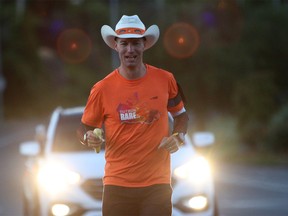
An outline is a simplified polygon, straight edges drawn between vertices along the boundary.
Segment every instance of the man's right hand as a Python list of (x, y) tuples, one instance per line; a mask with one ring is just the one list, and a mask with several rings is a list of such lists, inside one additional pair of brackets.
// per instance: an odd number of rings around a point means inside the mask
[(99, 137), (94, 134), (92, 130), (88, 130), (85, 134), (86, 135), (83, 135), (87, 137), (84, 137), (85, 143), (87, 143), (87, 146), (95, 149), (100, 148), (101, 148), (101, 146), (105, 140), (104, 139)]

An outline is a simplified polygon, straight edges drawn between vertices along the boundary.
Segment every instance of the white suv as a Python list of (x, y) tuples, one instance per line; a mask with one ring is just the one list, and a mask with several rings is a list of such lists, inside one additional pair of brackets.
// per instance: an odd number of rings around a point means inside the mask
[[(92, 150), (80, 144), (76, 135), (76, 131), (79, 126), (84, 107), (76, 107), (67, 109), (57, 108), (52, 114), (47, 130), (42, 126), (36, 127), (36, 141), (25, 142), (20, 144), (20, 153), (27, 157), (23, 179), (23, 197), (24, 215), (35, 216), (69, 216), (73, 215), (94, 216), (101, 215), (102, 197), (104, 166), (105, 162), (104, 153), (104, 147), (98, 155)], [(202, 156), (198, 154), (193, 146), (189, 136), (186, 135), (186, 144), (178, 151), (172, 155), (172, 178), (173, 194), (172, 198), (173, 206), (173, 216), (181, 215), (202, 216), (215, 216), (217, 213), (217, 206), (215, 200), (215, 196), (213, 179), (208, 161)], [(212, 143), (214, 138), (212, 134), (208, 133), (196, 133), (194, 137), (196, 142), (194, 144), (205, 146)]]

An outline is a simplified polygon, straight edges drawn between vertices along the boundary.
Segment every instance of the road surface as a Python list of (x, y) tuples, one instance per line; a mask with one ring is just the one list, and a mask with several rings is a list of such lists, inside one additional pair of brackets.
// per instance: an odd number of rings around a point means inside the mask
[[(270, 167), (234, 165), (236, 164), (217, 164), (215, 176), (220, 216), (288, 216), (288, 167), (282, 166), (272, 166)], [(18, 155), (18, 144), (22, 141), (33, 139), (34, 127), (36, 124), (32, 122), (22, 122), (21, 124), (13, 123), (6, 125), (0, 125), (0, 166), (1, 170), (0, 181), (0, 216), (22, 216), (21, 186), (21, 176), (23, 168), (24, 159)]]

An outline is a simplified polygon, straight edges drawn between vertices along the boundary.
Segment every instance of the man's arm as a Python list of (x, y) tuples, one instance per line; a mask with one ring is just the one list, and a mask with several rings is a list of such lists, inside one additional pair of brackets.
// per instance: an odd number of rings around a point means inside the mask
[(173, 134), (176, 133), (182, 133), (186, 134), (188, 127), (188, 120), (189, 120), (187, 112), (184, 112), (179, 115), (173, 117), (174, 119)]
[(77, 130), (77, 136), (81, 144), (86, 145), (87, 145), (87, 140), (83, 138), (85, 138), (84, 134), (85, 135), (87, 132), (88, 131), (93, 131), (93, 130), (95, 127), (90, 126), (86, 125), (81, 122)]
[(184, 137), (187, 131), (188, 127), (188, 121), (189, 119), (187, 114), (186, 111), (182, 113), (173, 117), (174, 119), (173, 131), (172, 135), (168, 137), (164, 137), (158, 148), (163, 148), (167, 150), (168, 152), (173, 153), (177, 151), (184, 143), (185, 145), (185, 137)]

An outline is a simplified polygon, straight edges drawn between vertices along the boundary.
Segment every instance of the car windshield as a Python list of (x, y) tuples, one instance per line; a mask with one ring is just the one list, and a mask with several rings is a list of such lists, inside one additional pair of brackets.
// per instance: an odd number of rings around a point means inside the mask
[[(93, 151), (89, 148), (85, 146), (80, 143), (77, 137), (77, 133), (76, 132), (79, 126), (81, 121), (82, 113), (76, 113), (78, 114), (62, 115), (60, 116), (55, 133), (55, 136), (52, 148), (53, 153), (54, 152), (68, 152), (89, 151)], [(170, 117), (169, 122), (170, 130), (172, 130), (173, 121)], [(106, 145), (102, 145), (102, 149), (100, 150), (104, 150), (105, 146)]]
[[(80, 114), (66, 115), (62, 115), (59, 119), (55, 133), (54, 143), (53, 144), (52, 151), (57, 152), (68, 152), (87, 151), (93, 151), (89, 148), (85, 146), (80, 143), (77, 137), (77, 133), (76, 132), (80, 124), (81, 120), (82, 113), (78, 113)], [(103, 147), (104, 149), (104, 144)]]

